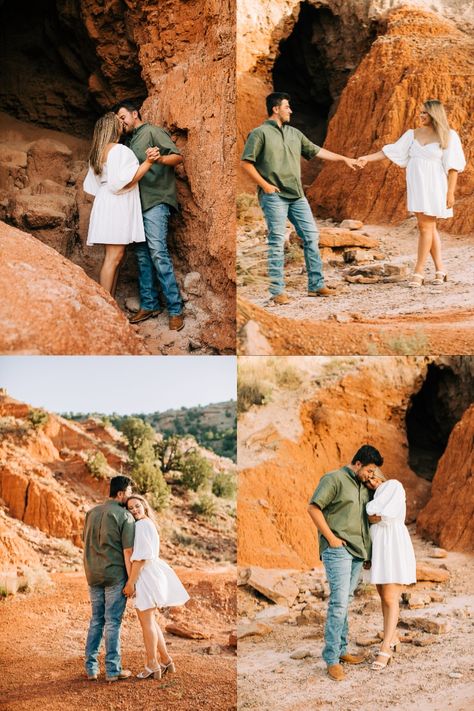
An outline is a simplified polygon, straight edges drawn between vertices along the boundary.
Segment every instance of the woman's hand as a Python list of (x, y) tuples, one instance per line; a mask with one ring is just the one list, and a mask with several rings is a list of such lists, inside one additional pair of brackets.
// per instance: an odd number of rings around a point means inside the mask
[(132, 597), (135, 593), (135, 586), (133, 585), (129, 582), (128, 581), (123, 589), (123, 594), (127, 597)]
[(364, 561), (363, 565), (363, 569), (368, 570), (372, 569), (371, 568), (371, 561), (369, 560), (365, 561)]
[(357, 158), (358, 167), (360, 168), (364, 168), (367, 164), (369, 162), (367, 156), (364, 156)]
[(380, 522), (382, 520), (381, 516), (375, 515), (368, 515), (368, 519), (371, 524)]
[(146, 151), (147, 160), (151, 162), (158, 162), (161, 157), (160, 151), (158, 147), (149, 147)]
[(454, 192), (452, 192), (448, 191), (447, 196), (447, 208), (449, 209), (453, 207), (455, 202), (455, 199)]
[(349, 157), (344, 157), (343, 159), (346, 165), (353, 170), (355, 170), (358, 168), (363, 167), (359, 165), (358, 159), (348, 158)]

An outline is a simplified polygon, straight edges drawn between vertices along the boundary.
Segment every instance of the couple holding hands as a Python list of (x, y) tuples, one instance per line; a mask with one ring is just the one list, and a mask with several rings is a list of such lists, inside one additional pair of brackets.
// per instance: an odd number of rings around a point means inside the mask
[(300, 131), (289, 125), (292, 112), (289, 94), (275, 92), (266, 97), (268, 119), (249, 134), (242, 155), (242, 166), (245, 172), (258, 186), (258, 197), (268, 228), (268, 267), (271, 299), (274, 304), (283, 305), (291, 301), (284, 288), (284, 248), (286, 221), (290, 220), (303, 243), (308, 280), (308, 297), (327, 297), (337, 293), (335, 289), (325, 286), (318, 244), (319, 234), (301, 183), (301, 156), (308, 160), (316, 156), (323, 160), (344, 162), (352, 170), (365, 167), (368, 163), (388, 159), (406, 170), (408, 200), (407, 209), (416, 215), (419, 232), (418, 251), (415, 269), (408, 283), (411, 288), (423, 286), (425, 264), (430, 253), (435, 266), (435, 285), (443, 285), (447, 280), (447, 273), (442, 259), (440, 239), (436, 224), (437, 218), (452, 218), (457, 175), (465, 168), (465, 160), (459, 136), (449, 125), (443, 104), (436, 100), (425, 101), (420, 111), (420, 127), (406, 131), (396, 143), (384, 146), (380, 151), (356, 159), (336, 154), (313, 143)]

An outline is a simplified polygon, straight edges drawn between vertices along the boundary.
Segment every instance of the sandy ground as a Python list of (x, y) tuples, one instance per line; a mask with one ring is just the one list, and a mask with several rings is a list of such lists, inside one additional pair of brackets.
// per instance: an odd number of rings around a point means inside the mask
[[(213, 581), (235, 575), (230, 569), (227, 573), (210, 570), (194, 575), (178, 570), (184, 584), (199, 583), (209, 587), (208, 598), (210, 613), (205, 620), (196, 620), (197, 626), (203, 626), (212, 637), (207, 640), (192, 640), (166, 635), (170, 653), (176, 662), (177, 673), (160, 680), (139, 680), (134, 677), (114, 684), (105, 682), (104, 677), (95, 682), (86, 681), (83, 668), (83, 648), (88, 625), (90, 608), (86, 583), (82, 573), (59, 573), (53, 576), (53, 586), (44, 591), (16, 595), (0, 602), (0, 662), (2, 670), (0, 685), (1, 708), (7, 711), (65, 711), (93, 710), (116, 711), (171, 709), (175, 711), (205, 710), (228, 711), (236, 708), (235, 651), (227, 646), (229, 632), (234, 623), (224, 611), (225, 603), (216, 592)], [(127, 607), (122, 628), (122, 659), (124, 668), (130, 668), (135, 674), (143, 667), (144, 659), (140, 628), (134, 610)], [(219, 645), (222, 653), (211, 656), (204, 651), (211, 644)], [(103, 673), (103, 653), (100, 667)], [(160, 623), (167, 621), (160, 615)]]
[[(287, 254), (288, 262), (285, 268), (286, 290), (292, 301), (286, 306), (275, 306), (269, 300), (266, 272), (266, 226), (257, 213), (258, 208), (252, 207), (249, 218), (238, 227), (239, 296), (257, 309), (250, 314), (240, 309), (239, 326), (251, 317), (261, 325), (261, 331), (273, 347), (275, 354), (334, 353), (384, 354), (395, 353), (471, 353), (474, 346), (474, 314), (472, 308), (474, 301), (471, 260), (474, 236), (454, 236), (442, 233), (443, 250), (449, 281), (441, 287), (433, 286), (434, 270), (430, 263), (426, 273), (427, 283), (419, 289), (408, 288), (407, 282), (366, 284), (350, 284), (344, 280), (343, 272), (349, 265), (324, 265), (325, 282), (337, 287), (340, 293), (330, 298), (307, 298), (307, 281), (302, 252), (298, 247), (292, 246)], [(410, 217), (400, 227), (365, 225), (361, 232), (379, 241), (379, 250), (384, 256), (384, 260), (370, 264), (389, 264), (413, 269), (417, 240), (416, 220)], [(318, 221), (319, 226), (336, 226), (331, 221)], [(285, 340), (277, 334), (280, 328), (286, 332)]]
[[(428, 557), (433, 545), (416, 536), (411, 529), (417, 559), (434, 565), (445, 564), (451, 573), (451, 579), (445, 584), (423, 583), (424, 589), (442, 591), (445, 601), (420, 609), (402, 609), (401, 618), (421, 617), (450, 622), (451, 629), (448, 633), (434, 636), (434, 643), (424, 647), (405, 643), (384, 672), (372, 672), (368, 662), (357, 666), (345, 666), (346, 678), (343, 682), (332, 681), (327, 675), (321, 658), (323, 626), (298, 627), (287, 623), (274, 626), (269, 636), (246, 638), (238, 642), (238, 710), (252, 709), (260, 711), (305, 711), (309, 709), (347, 711), (358, 709), (368, 711), (469, 711), (474, 701), (474, 631), (473, 616), (474, 555), (450, 552), (441, 562)], [(366, 595), (355, 597), (350, 614), (350, 651), (366, 652), (371, 662), (377, 646), (367, 648), (357, 647), (353, 641), (360, 636), (371, 637), (383, 628), (377, 595), (374, 591), (368, 600)], [(303, 646), (313, 655), (301, 660), (290, 659), (289, 653)], [(450, 678), (449, 673), (460, 673), (460, 678)], [(326, 610), (326, 601), (321, 601), (321, 611)]]

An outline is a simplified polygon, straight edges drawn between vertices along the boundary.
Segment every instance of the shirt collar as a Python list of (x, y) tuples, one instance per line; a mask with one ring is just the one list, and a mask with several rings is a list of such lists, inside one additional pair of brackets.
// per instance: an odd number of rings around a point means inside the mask
[(275, 120), (271, 119), (267, 119), (264, 123), (273, 126), (279, 130), (282, 131), (283, 129), (287, 124), (283, 124), (283, 126), (280, 126)]
[(138, 134), (139, 131), (143, 128), (149, 124), (146, 122), (140, 125), (140, 126), (133, 130), (132, 135), (132, 137)]
[(351, 477), (355, 482), (359, 484), (361, 483), (356, 474), (349, 465), (346, 465), (342, 467)]

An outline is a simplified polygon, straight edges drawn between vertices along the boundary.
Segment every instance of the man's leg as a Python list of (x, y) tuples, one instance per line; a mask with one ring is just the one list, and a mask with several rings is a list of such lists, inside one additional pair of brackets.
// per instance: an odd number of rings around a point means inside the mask
[(183, 303), (176, 280), (172, 263), (168, 252), (167, 237), (170, 208), (167, 204), (161, 204), (153, 207), (143, 213), (144, 227), (151, 259), (153, 263), (167, 306), (168, 312), (170, 316), (180, 315), (183, 310)]
[(158, 291), (155, 282), (154, 267), (150, 255), (148, 246), (146, 242), (135, 243), (135, 253), (137, 262), (138, 270), (140, 301), (140, 310), (149, 311), (159, 310), (160, 306)]
[(288, 212), (288, 201), (274, 193), (269, 194), (261, 193), (259, 199), (262, 210), (266, 221), (268, 232), (268, 271), (270, 283), (269, 290), (272, 298), (284, 292), (284, 246), (286, 223)]
[(93, 676), (98, 674), (99, 670), (98, 659), (98, 655), (103, 633), (105, 621), (105, 597), (104, 588), (100, 586), (90, 586), (89, 590), (92, 612), (86, 643), (85, 652), (85, 668), (88, 676)]
[(322, 553), (322, 558), (330, 588), (330, 593), (324, 637), (325, 645), (322, 654), (324, 660), (328, 666), (338, 664), (341, 656), (341, 640), (347, 615), (349, 601), (353, 558), (344, 546), (334, 548), (328, 548)]
[[(352, 558), (351, 576), (350, 583), (348, 605), (349, 605), (353, 598), (355, 590), (359, 581), (363, 564), (363, 560), (351, 556)], [(345, 654), (348, 646), (348, 609), (347, 609), (341, 636), (341, 656)]]
[(105, 659), (106, 673), (107, 677), (117, 677), (122, 670), (121, 662), (120, 643), (120, 631), (122, 618), (126, 605), (127, 599), (122, 591), (126, 581), (125, 579), (119, 583), (105, 588), (105, 637), (106, 655)]
[(308, 291), (314, 292), (324, 287), (324, 281), (322, 263), (319, 250), (319, 233), (308, 202), (306, 198), (301, 198), (290, 202), (288, 216), (289, 220), (293, 224), (298, 235), (303, 240), (304, 254), (308, 279)]

